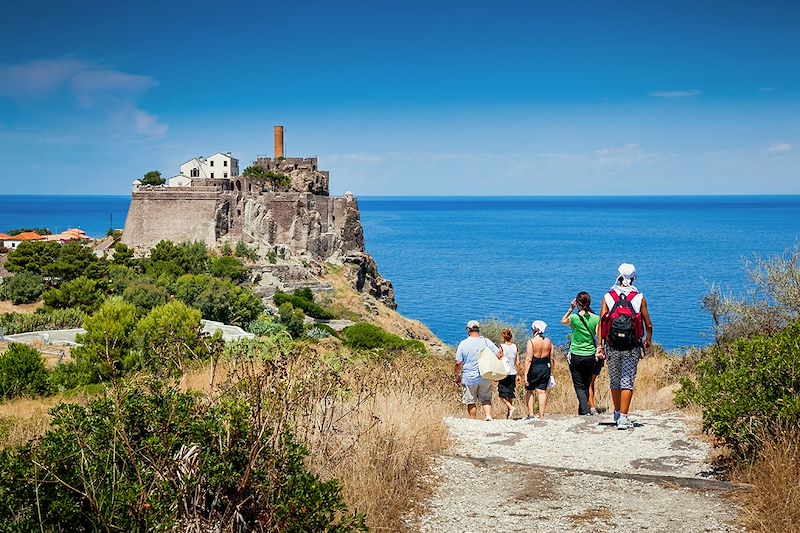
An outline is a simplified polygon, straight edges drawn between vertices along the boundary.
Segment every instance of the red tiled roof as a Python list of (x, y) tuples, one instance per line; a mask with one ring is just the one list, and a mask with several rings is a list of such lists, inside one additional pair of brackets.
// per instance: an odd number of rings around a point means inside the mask
[(0, 233), (0, 240), (10, 240), (13, 238), (3, 233)]
[(25, 241), (42, 240), (44, 237), (34, 232), (24, 232), (17, 235), (10, 237), (9, 240), (21, 241)]

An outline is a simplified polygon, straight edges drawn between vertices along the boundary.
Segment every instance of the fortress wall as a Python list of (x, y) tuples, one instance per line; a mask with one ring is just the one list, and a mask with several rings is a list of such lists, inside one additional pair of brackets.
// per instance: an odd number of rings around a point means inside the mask
[(363, 237), (357, 203), (351, 198), (335, 198), (307, 193), (289, 192), (282, 192), (249, 198), (245, 201), (243, 217), (244, 231), (255, 238), (269, 244), (286, 248), (294, 254), (311, 256), (320, 259), (326, 259), (338, 253), (353, 251), (363, 251)]
[(230, 224), (230, 215), (226, 210), (229, 205), (228, 200), (213, 188), (201, 188), (186, 188), (179, 191), (159, 190), (133, 192), (123, 235), (122, 242), (141, 253), (150, 249), (161, 240), (169, 240), (176, 243), (188, 241), (202, 242), (209, 246), (214, 246), (221, 231), (227, 232)]

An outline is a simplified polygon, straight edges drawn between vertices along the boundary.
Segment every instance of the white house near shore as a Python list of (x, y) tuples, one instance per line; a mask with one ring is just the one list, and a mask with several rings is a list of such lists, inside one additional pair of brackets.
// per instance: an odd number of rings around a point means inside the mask
[(180, 174), (167, 179), (167, 187), (186, 187), (191, 185), (192, 179), (224, 179), (233, 177), (239, 175), (239, 163), (238, 159), (232, 157), (230, 152), (225, 153), (219, 152), (207, 158), (201, 156), (192, 159), (180, 165)]

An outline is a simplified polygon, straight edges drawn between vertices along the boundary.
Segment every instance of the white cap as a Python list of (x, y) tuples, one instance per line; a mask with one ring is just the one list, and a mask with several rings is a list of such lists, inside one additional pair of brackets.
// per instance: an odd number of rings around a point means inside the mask
[(535, 320), (531, 325), (531, 329), (539, 332), (544, 333), (547, 327), (547, 325), (544, 321), (540, 320)]
[(474, 320), (471, 320), (467, 323), (466, 328), (469, 329), (480, 329), (480, 325), (478, 321)]
[(631, 285), (633, 280), (636, 276), (636, 270), (634, 265), (626, 263), (622, 263), (618, 268), (618, 275), (617, 280), (623, 287), (627, 287)]
[(636, 270), (634, 265), (626, 263), (622, 263), (618, 268), (618, 275), (627, 278), (633, 278), (636, 274)]

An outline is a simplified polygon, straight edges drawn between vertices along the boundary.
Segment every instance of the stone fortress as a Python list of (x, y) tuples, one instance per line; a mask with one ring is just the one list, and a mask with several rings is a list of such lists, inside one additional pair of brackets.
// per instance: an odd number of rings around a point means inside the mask
[(355, 288), (369, 294), (392, 308), (396, 307), (391, 283), (380, 276), (374, 261), (364, 250), (364, 241), (357, 199), (349, 192), (342, 197), (331, 197), (329, 191), (329, 173), (318, 169), (316, 158), (284, 158), (284, 133), (282, 125), (274, 128), (274, 158), (259, 156), (253, 164), (276, 179), (260, 179), (238, 174), (238, 161), (227, 154), (217, 154), (207, 159), (195, 158), (181, 166), (181, 174), (169, 179), (166, 186), (146, 186), (135, 180), (122, 241), (142, 254), (164, 239), (174, 242), (197, 241), (213, 248), (226, 242), (234, 244), (240, 240), (257, 246), (262, 253), (271, 253), (282, 259), (282, 264), (270, 265), (263, 261), (259, 263), (261, 278), (273, 281), (275, 291), (308, 284), (316, 265), (317, 270), (326, 262), (350, 265)]

